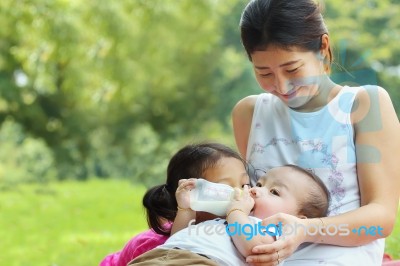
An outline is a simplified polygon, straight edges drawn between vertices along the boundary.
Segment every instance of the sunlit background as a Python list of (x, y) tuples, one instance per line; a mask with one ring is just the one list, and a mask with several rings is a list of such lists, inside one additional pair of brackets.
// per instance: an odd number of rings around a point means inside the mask
[[(164, 182), (166, 166), (170, 157), (183, 145), (194, 141), (215, 140), (235, 148), (229, 115), (234, 104), (244, 96), (261, 92), (253, 76), (252, 70), (239, 39), (238, 24), (241, 12), (247, 1), (231, 0), (22, 0), (0, 0), (0, 265), (96, 265), (108, 253), (119, 250), (132, 236), (146, 228), (145, 217), (141, 205), (141, 199), (146, 187)], [(335, 61), (332, 78), (342, 84), (377, 84), (387, 89), (400, 115), (400, 2), (396, 0), (326, 0), (324, 14), (333, 43)], [(395, 258), (400, 258), (400, 226), (399, 221), (394, 233), (387, 241), (387, 252)]]

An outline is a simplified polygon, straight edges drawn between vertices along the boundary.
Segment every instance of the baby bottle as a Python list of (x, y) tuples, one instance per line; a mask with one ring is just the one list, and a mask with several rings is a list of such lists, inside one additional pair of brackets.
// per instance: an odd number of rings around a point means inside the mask
[(233, 197), (234, 189), (230, 186), (225, 184), (221, 184), (210, 182), (204, 179), (197, 179), (196, 182), (195, 188), (191, 190), (190, 195), (190, 206), (192, 210), (199, 211), (204, 211), (219, 216), (223, 216), (225, 215), (230, 202)]

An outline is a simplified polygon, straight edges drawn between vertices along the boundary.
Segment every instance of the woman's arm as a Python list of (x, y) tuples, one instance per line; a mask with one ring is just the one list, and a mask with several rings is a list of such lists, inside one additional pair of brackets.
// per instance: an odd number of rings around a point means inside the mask
[[(399, 200), (400, 166), (398, 162), (400, 155), (400, 125), (396, 114), (389, 96), (383, 88), (373, 86), (361, 91), (357, 96), (358, 107), (351, 116), (354, 123), (357, 158), (357, 170), (361, 199), (361, 207), (353, 211), (337, 216), (323, 218), (325, 225), (334, 224), (332, 225), (348, 224), (350, 230), (359, 229), (360, 234), (351, 233), (345, 236), (341, 235), (319, 235), (315, 237), (308, 237), (305, 241), (320, 242), (344, 246), (354, 246), (366, 244), (376, 239), (389, 236), (393, 229), (396, 218)], [(367, 234), (364, 228), (371, 229)]]
[(253, 95), (245, 98), (239, 101), (234, 107), (232, 112), (232, 116), (233, 130), (237, 147), (240, 153), (245, 160), (246, 158), (246, 154), (249, 135), (253, 116), (254, 108), (257, 99), (257, 95)]
[[(357, 170), (361, 199), (361, 208), (340, 215), (316, 219), (300, 220), (292, 216), (281, 214), (275, 215), (263, 222), (267, 224), (280, 222), (284, 224), (299, 223), (308, 227), (318, 225), (326, 229), (343, 226), (350, 230), (344, 234), (329, 234), (323, 229), (314, 235), (299, 233), (293, 236), (287, 237), (285, 241), (277, 241), (271, 244), (257, 247), (252, 251), (261, 255), (248, 257), (256, 262), (273, 261), (272, 254), (278, 250), (281, 257), (285, 258), (291, 255), (301, 242), (313, 242), (344, 246), (357, 246), (366, 244), (377, 239), (387, 237), (392, 231), (395, 221), (399, 200), (400, 165), (398, 161), (400, 150), (400, 127), (398, 119), (390, 99), (386, 91), (378, 87), (362, 90), (357, 96), (357, 109), (352, 114), (352, 119), (354, 123), (357, 158)], [(352, 233), (353, 228), (358, 233)]]

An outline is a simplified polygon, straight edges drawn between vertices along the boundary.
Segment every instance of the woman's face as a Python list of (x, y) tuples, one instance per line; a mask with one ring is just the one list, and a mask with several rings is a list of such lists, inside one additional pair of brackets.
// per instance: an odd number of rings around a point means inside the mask
[(273, 46), (269, 46), (265, 51), (256, 51), (251, 54), (252, 61), (256, 78), (263, 90), (277, 96), (287, 105), (292, 108), (297, 109), (306, 108), (311, 99), (318, 94), (319, 86), (322, 78), (326, 77), (323, 61), (319, 58), (315, 52), (309, 51), (304, 51), (294, 47), (289, 50), (284, 49)]

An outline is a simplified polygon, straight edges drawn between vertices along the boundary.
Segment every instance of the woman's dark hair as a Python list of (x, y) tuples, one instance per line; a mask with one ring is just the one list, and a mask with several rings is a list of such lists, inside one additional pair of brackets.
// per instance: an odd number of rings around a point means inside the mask
[(149, 227), (159, 234), (166, 235), (170, 235), (170, 230), (162, 226), (168, 221), (172, 221), (176, 218), (177, 206), (175, 195), (179, 180), (193, 178), (201, 178), (205, 170), (215, 166), (221, 158), (230, 157), (236, 158), (246, 164), (239, 154), (230, 148), (224, 145), (216, 143), (201, 143), (188, 145), (179, 150), (170, 160), (167, 170), (167, 177), (166, 184), (160, 185), (149, 189), (144, 196), (143, 203), (147, 213), (147, 220)]
[(327, 188), (321, 179), (317, 175), (310, 171), (300, 167), (296, 165), (288, 164), (283, 167), (289, 167), (296, 171), (300, 172), (308, 176), (312, 179), (315, 186), (311, 188), (309, 192), (306, 196), (306, 201), (300, 204), (300, 209), (299, 207), (298, 213), (304, 215), (308, 218), (314, 218), (323, 217), (327, 216), (329, 206), (330, 198), (330, 194)]
[[(270, 44), (285, 49), (289, 49), (294, 46), (309, 51), (319, 52), (321, 46), (321, 39), (323, 34), (329, 34), (323, 19), (320, 6), (312, 0), (251, 0), (243, 11), (240, 22), (241, 38), (244, 47), (251, 62), (251, 56), (252, 52), (265, 50)], [(332, 53), (329, 47), (329, 64), (332, 64)]]

